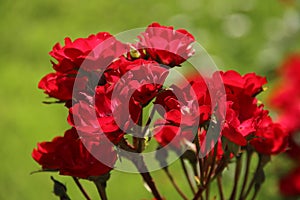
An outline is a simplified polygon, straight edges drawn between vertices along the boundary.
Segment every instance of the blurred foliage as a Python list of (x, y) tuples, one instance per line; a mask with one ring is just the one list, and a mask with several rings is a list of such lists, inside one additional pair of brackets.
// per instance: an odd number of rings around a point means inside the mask
[[(137, 27), (144, 27), (154, 21), (158, 22), (164, 25), (171, 25), (189, 30), (214, 59), (220, 69), (235, 69), (242, 73), (254, 71), (272, 78), (273, 71), (287, 54), (300, 49), (300, 1), (274, 0), (261, 1), (257, 0), (242, 1), (238, 0), (220, 1), (212, 0), (168, 0), (164, 1), (154, 0), (135, 0), (119, 1), (115, 0), (105, 1), (101, 0), (81, 1), (62, 0), (30, 1), (19, 0), (15, 1), (0, 0), (0, 24), (1, 28), (0, 35), (0, 77), (0, 111), (0, 126), (2, 141), (0, 152), (1, 157), (0, 174), (0, 199), (55, 199), (55, 194), (51, 194), (52, 186), (49, 173), (29, 175), (31, 171), (38, 170), (39, 166), (30, 157), (31, 152), (37, 141), (49, 140), (56, 135), (61, 135), (68, 126), (66, 121), (67, 111), (60, 105), (45, 105), (41, 103), (46, 98), (42, 91), (37, 89), (37, 84), (40, 78), (51, 71), (50, 58), (48, 53), (56, 42), (63, 42), (64, 37), (68, 36), (72, 38), (83, 37), (102, 31), (108, 31), (114, 34)], [(112, 172), (112, 177), (108, 184), (108, 194), (111, 199), (151, 199), (151, 195), (143, 187), (141, 179), (138, 175), (119, 172)], [(262, 190), (258, 199), (280, 199), (277, 193), (276, 181), (279, 175), (285, 172), (282, 164), (287, 165), (283, 157), (275, 158), (268, 168), (267, 181)], [(154, 172), (157, 183), (163, 194), (172, 199), (179, 198), (162, 172)], [(50, 174), (67, 185), (70, 196), (76, 199), (82, 199), (81, 195), (70, 178)], [(188, 187), (176, 163), (169, 168), (178, 176), (177, 181), (182, 188), (189, 192)], [(84, 183), (92, 193), (91, 197), (96, 197), (96, 189), (86, 181)], [(227, 175), (227, 181), (231, 182), (232, 175), (230, 171)]]

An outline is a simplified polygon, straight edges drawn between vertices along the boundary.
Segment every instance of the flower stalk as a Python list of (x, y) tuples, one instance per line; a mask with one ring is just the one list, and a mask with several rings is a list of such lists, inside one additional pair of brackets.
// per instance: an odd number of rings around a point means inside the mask
[(240, 193), (239, 198), (240, 199), (242, 199), (243, 195), (244, 197), (244, 192), (246, 188), (248, 181), (249, 173), (251, 165), (251, 160), (253, 153), (253, 151), (251, 150), (247, 150), (246, 153), (246, 165), (244, 177), (243, 182)]
[(96, 181), (94, 181), (94, 183), (96, 186), (98, 192), (101, 199), (102, 200), (106, 200), (108, 199), (106, 193), (106, 185), (103, 183)]
[(241, 169), (242, 165), (241, 155), (237, 155), (236, 158), (236, 163), (234, 180), (234, 184), (232, 192), (230, 196), (230, 200), (234, 200), (236, 199), (236, 195), (238, 187), (238, 183), (240, 178)]
[(163, 169), (166, 174), (168, 177), (173, 186), (178, 193), (182, 198), (182, 199), (187, 200), (189, 199), (187, 197), (184, 193), (179, 187), (175, 181), (172, 175), (168, 169), (167, 167)]
[(79, 189), (85, 198), (87, 200), (91, 200), (91, 199), (85, 190), (82, 185), (79, 181), (77, 177), (72, 177), (76, 185)]
[(134, 147), (130, 146), (125, 140), (123, 140), (119, 143), (119, 147), (126, 151), (120, 151), (120, 156), (124, 157), (131, 161), (136, 167), (140, 173), (144, 181), (149, 187), (150, 188), (153, 195), (157, 200), (162, 200), (162, 198), (151, 176), (143, 159), (143, 157), (141, 154), (137, 154), (133, 155), (132, 153), (137, 153), (134, 151), (136, 151)]

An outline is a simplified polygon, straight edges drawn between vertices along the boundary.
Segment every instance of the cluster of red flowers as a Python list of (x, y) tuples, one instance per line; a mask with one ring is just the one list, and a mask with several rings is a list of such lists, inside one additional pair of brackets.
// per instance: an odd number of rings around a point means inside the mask
[[(263, 104), (259, 104), (256, 95), (263, 91), (262, 86), (266, 83), (266, 79), (253, 73), (250, 73), (243, 76), (234, 71), (228, 71), (224, 72), (215, 72), (213, 77), (204, 79), (200, 76), (192, 77), (190, 83), (180, 88), (174, 86), (159, 93), (155, 103), (161, 104), (166, 110), (162, 119), (158, 121), (154, 135), (158, 142), (163, 146), (171, 143), (171, 148), (178, 150), (185, 140), (193, 141), (195, 129), (198, 135), (201, 146), (205, 145), (208, 141), (204, 142), (207, 137), (207, 124), (212, 123), (211, 127), (219, 125), (221, 129), (221, 137), (216, 136), (214, 139), (218, 139), (220, 147), (218, 155), (220, 156), (224, 153), (222, 147), (226, 141), (242, 147), (250, 144), (258, 153), (271, 155), (285, 151), (287, 144), (287, 133), (280, 124), (274, 123), (268, 114), (268, 111), (263, 109)], [(225, 92), (216, 84), (217, 76), (220, 76), (225, 88)], [(175, 94), (181, 94), (183, 97), (177, 98)], [(214, 103), (211, 97), (215, 94), (216, 94)], [(196, 94), (196, 98), (192, 97), (193, 90)], [(198, 109), (195, 109), (195, 105), (199, 105)]]
[(165, 87), (164, 83), (171, 69), (180, 65), (195, 53), (192, 47), (195, 38), (185, 30), (175, 30), (171, 27), (162, 26), (157, 23), (153, 23), (142, 33), (138, 37), (138, 42), (134, 44), (124, 44), (108, 33), (103, 32), (84, 38), (77, 39), (72, 42), (69, 38), (65, 38), (65, 45), (56, 44), (50, 54), (56, 61), (52, 62), (55, 72), (47, 75), (40, 81), (39, 88), (44, 90), (46, 94), (63, 102), (69, 111), (68, 122), (73, 128), (66, 131), (64, 136), (58, 136), (50, 142), (39, 143), (37, 148), (33, 150), (32, 156), (41, 165), (44, 170), (56, 170), (61, 174), (84, 178), (98, 176), (108, 173), (113, 167), (118, 155), (117, 147), (124, 147), (124, 143), (133, 151), (139, 153), (144, 150), (135, 144), (131, 145), (125, 140), (130, 134), (139, 138), (145, 138), (145, 131), (138, 127), (142, 125), (143, 109), (151, 103), (158, 106), (154, 107), (161, 117), (154, 124), (153, 135), (160, 147), (169, 147), (181, 155), (190, 141), (201, 147), (202, 153), (210, 151), (213, 145), (217, 144), (217, 158), (222, 158), (226, 151), (235, 156), (244, 148), (250, 148), (260, 154), (272, 155), (285, 151), (287, 144), (287, 133), (280, 124), (273, 122), (263, 104), (259, 104), (256, 96), (263, 91), (263, 85), (267, 82), (265, 78), (252, 73), (243, 76), (234, 71), (216, 72), (210, 77), (204, 77), (197, 75), (190, 78), (187, 84)]
[(300, 127), (300, 92), (298, 87), (300, 83), (300, 54), (295, 54), (288, 57), (281, 67), (279, 72), (282, 77), (281, 78), (280, 84), (276, 86), (276, 90), (271, 98), (271, 105), (276, 108), (279, 112), (279, 121), (285, 126), (287, 130), (290, 134), (289, 141), (289, 149), (287, 152), (291, 159), (295, 161), (296, 167), (291, 172), (281, 179), (280, 184), (280, 188), (283, 195), (289, 196), (300, 195), (300, 159), (299, 155), (300, 145), (299, 141), (300, 133), (299, 135)]
[[(65, 38), (65, 46), (56, 44), (50, 54), (58, 62), (52, 62), (55, 72), (47, 75), (40, 81), (39, 88), (44, 90), (46, 94), (57, 99), (61, 102), (65, 102), (65, 106), (69, 109), (68, 123), (74, 128), (67, 131), (63, 137), (56, 137), (50, 142), (45, 142), (38, 144), (38, 148), (33, 150), (32, 157), (46, 170), (59, 170), (61, 174), (76, 176), (83, 178), (101, 175), (108, 172), (116, 159), (116, 153), (111, 142), (116, 145), (123, 139), (125, 134), (130, 132), (141, 116), (143, 108), (152, 101), (163, 88), (163, 84), (170, 68), (178, 66), (194, 53), (191, 44), (194, 40), (193, 36), (185, 30), (175, 30), (171, 27), (162, 26), (157, 23), (153, 23), (140, 35), (137, 44), (123, 44), (108, 33), (103, 32), (84, 38), (77, 39), (72, 42), (69, 38)], [(99, 146), (99, 157), (105, 157), (108, 162), (106, 166), (96, 159), (86, 150), (87, 145), (89, 151)], [(109, 140), (102, 139), (105, 135)], [(129, 107), (129, 111), (123, 107)]]

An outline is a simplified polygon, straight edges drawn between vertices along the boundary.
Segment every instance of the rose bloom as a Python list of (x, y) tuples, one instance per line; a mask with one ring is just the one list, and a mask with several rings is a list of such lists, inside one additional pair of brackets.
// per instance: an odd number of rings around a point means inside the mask
[(293, 133), (300, 129), (300, 92), (298, 87), (300, 83), (300, 54), (293, 54), (288, 57), (283, 63), (279, 71), (281, 78), (280, 84), (275, 85), (276, 89), (271, 95), (270, 102), (271, 106), (279, 111), (279, 121), (287, 128), (289, 132)]
[[(86, 87), (88, 79), (95, 79), (94, 76), (104, 71), (105, 68), (117, 57), (128, 51), (128, 47), (115, 39), (113, 36), (106, 32), (101, 32), (95, 35), (91, 35), (87, 38), (78, 38), (72, 42), (70, 38), (65, 38), (65, 44), (63, 47), (58, 43), (54, 46), (50, 54), (57, 62), (51, 61), (54, 69), (56, 73), (50, 73), (44, 77), (42, 79), (39, 83), (38, 87), (51, 97), (57, 98), (62, 101), (72, 100), (73, 88), (75, 80), (79, 82), (74, 89), (80, 91), (89, 89)], [(77, 70), (81, 69), (81, 71)]]
[(147, 27), (146, 31), (139, 36), (139, 41), (137, 45), (138, 50), (142, 49), (146, 49), (146, 54), (151, 58), (149, 59), (154, 60), (160, 63), (166, 65), (170, 67), (178, 66), (192, 56), (194, 52), (191, 45), (195, 40), (191, 34), (185, 30), (181, 29), (176, 30), (172, 27), (163, 26), (157, 23), (153, 23)]
[[(62, 46), (58, 43), (54, 46), (52, 50), (49, 54), (58, 61), (56, 62), (58, 63), (52, 62), (54, 70), (63, 73), (72, 74), (76, 73), (83, 63), (84, 70), (89, 71), (96, 71), (103, 70), (103, 68), (117, 57), (128, 51), (128, 47), (117, 40), (110, 34), (106, 32), (100, 32), (95, 35), (93, 34), (86, 38), (79, 38), (73, 41), (69, 38), (65, 38), (65, 44), (66, 45)], [(100, 61), (98, 62), (92, 62), (94, 61)]]
[[(112, 145), (104, 140), (102, 140), (101, 136), (96, 136), (89, 138), (85, 139), (84, 144), (81, 140), (78, 135), (76, 130), (73, 128), (66, 131), (64, 136), (60, 136), (56, 137), (50, 142), (46, 142), (38, 143), (38, 147), (32, 151), (32, 156), (35, 161), (39, 163), (42, 166), (43, 170), (58, 170), (61, 175), (66, 175), (73, 176), (81, 178), (87, 178), (91, 176), (99, 176), (108, 173), (112, 168), (117, 158), (116, 153), (113, 149)], [(106, 163), (101, 162), (97, 159), (95, 157), (99, 158)], [(90, 153), (92, 151), (93, 155)]]

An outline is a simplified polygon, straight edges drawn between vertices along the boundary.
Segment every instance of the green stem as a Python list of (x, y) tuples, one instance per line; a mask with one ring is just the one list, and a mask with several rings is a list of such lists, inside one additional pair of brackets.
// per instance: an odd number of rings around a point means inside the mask
[(200, 199), (198, 198), (203, 199), (202, 194), (205, 189), (203, 186), (200, 186), (198, 190), (193, 199), (193, 200), (197, 200)]
[(236, 198), (237, 189), (240, 175), (242, 163), (241, 160), (241, 156), (237, 156), (236, 159), (236, 166), (235, 171), (234, 184), (232, 192), (230, 198), (230, 200), (235, 200)]
[(133, 137), (133, 144), (135, 148), (137, 153), (141, 153), (143, 151), (144, 143), (144, 139), (142, 133), (142, 128), (143, 114), (143, 110), (142, 108), (139, 119), (138, 120), (138, 127), (137, 129), (138, 137)]
[(153, 195), (155, 198), (155, 200), (163, 200), (157, 189), (153, 180), (149, 172), (144, 172), (146, 173), (139, 173), (142, 175), (143, 179), (147, 184), (151, 190)]
[(205, 190), (206, 196), (206, 200), (209, 200), (210, 190), (210, 183), (208, 183), (208, 185), (206, 187), (206, 192)]
[(217, 183), (219, 191), (220, 197), (221, 200), (225, 200), (223, 189), (222, 184), (222, 177), (220, 174), (217, 178)]
[(241, 200), (242, 200), (246, 199), (249, 194), (250, 193), (253, 186), (254, 186), (256, 177), (261, 167), (261, 157), (259, 157), (259, 159), (255, 172), (249, 185), (247, 189), (245, 194), (242, 196)]
[(107, 197), (105, 188), (106, 188), (105, 184), (99, 181), (94, 181), (95, 184), (101, 199), (102, 200), (107, 200)]
[(195, 190), (191, 181), (189, 177), (188, 172), (183, 159), (181, 157), (180, 159), (181, 165), (184, 172), (186, 178), (191, 189), (193, 194), (195, 194)]
[(217, 166), (216, 170), (215, 168), (215, 173), (212, 179), (210, 180), (212, 181), (216, 179), (223, 171), (228, 164), (230, 160), (230, 156), (229, 154), (227, 155), (225, 154), (222, 158), (218, 165)]
[(247, 155), (246, 166), (245, 172), (244, 179), (241, 190), (239, 197), (239, 199), (242, 199), (245, 190), (247, 185), (249, 174), (251, 164), (251, 160), (253, 153), (252, 151), (247, 151)]
[(144, 128), (142, 128), (142, 118), (143, 112), (141, 112), (141, 115), (138, 122), (139, 130), (138, 130), (140, 134), (138, 138), (137, 137), (133, 137), (136, 150), (137, 153), (141, 153), (144, 149), (145, 142), (145, 138), (144, 138), (149, 125), (150, 124), (153, 117), (155, 113), (155, 108), (153, 108), (146, 123)]
[(164, 170), (170, 181), (174, 187), (175, 189), (178, 193), (184, 200), (188, 200), (188, 199), (185, 195), (180, 189), (176, 182), (175, 181), (173, 177), (169, 171), (168, 168), (164, 168)]
[(198, 136), (199, 138), (198, 134), (196, 134), (195, 141), (197, 156), (199, 164), (200, 178), (199, 176), (200, 183), (203, 188), (204, 184), (204, 171), (203, 160), (204, 159), (200, 158), (199, 154), (200, 156), (200, 147), (201, 149), (200, 145), (199, 140)]
[(162, 198), (157, 189), (155, 184), (143, 159), (143, 156), (139, 154), (136, 153), (135, 149), (128, 144), (126, 140), (125, 141), (124, 139), (119, 142), (119, 147), (124, 150), (118, 153), (122, 156), (126, 158), (132, 162), (135, 165), (143, 179), (147, 184), (151, 190), (152, 193), (156, 200), (162, 200)]
[(215, 166), (217, 155), (218, 141), (215, 145), (213, 150), (214, 150), (212, 159), (211, 163), (212, 162), (210, 166), (209, 171), (207, 178), (205, 182), (207, 182), (204, 184), (208, 185), (209, 184), (213, 173), (215, 168)]
[(203, 168), (204, 170), (203, 161), (202, 159), (199, 159), (199, 163), (200, 173), (200, 182), (201, 186), (204, 186), (204, 173)]
[(255, 200), (256, 197), (261, 187), (260, 187), (256, 189), (251, 199), (251, 200)]
[(156, 110), (154, 106), (153, 109), (152, 109), (148, 119), (144, 128), (142, 131), (142, 136), (144, 137), (148, 128), (149, 124), (150, 124), (152, 119), (154, 115)]
[[(206, 167), (207, 169), (205, 170), (206, 172), (203, 178), (205, 178), (205, 182), (204, 186), (203, 183), (198, 190), (194, 197), (195, 200), (199, 198), (199, 196), (202, 200), (202, 193), (205, 189), (206, 191), (206, 199), (210, 198), (209, 197), (209, 187), (211, 182), (211, 178), (215, 168), (216, 159), (217, 155), (217, 151), (218, 143), (216, 143), (213, 150), (214, 150), (212, 158), (211, 163), (208, 167)], [(206, 162), (208, 162), (208, 159), (206, 159)], [(202, 168), (203, 170), (203, 165)], [(203, 181), (204, 183), (204, 180)]]
[(79, 189), (86, 199), (87, 200), (91, 200), (91, 199), (81, 184), (78, 179), (79, 178), (73, 177), (72, 177), (75, 183)]

